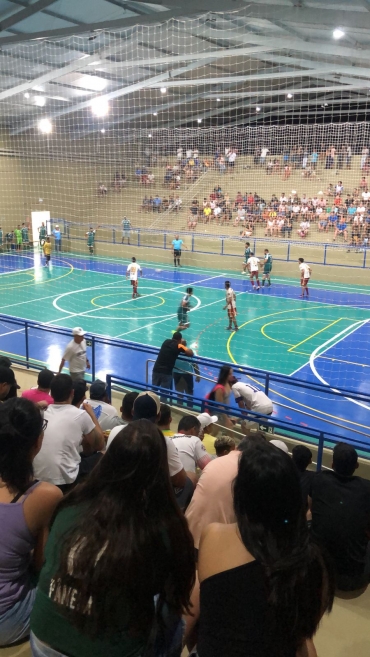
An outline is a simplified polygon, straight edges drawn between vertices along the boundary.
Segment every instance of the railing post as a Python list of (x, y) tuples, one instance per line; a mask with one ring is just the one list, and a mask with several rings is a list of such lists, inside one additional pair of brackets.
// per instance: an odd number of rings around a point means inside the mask
[(367, 249), (365, 245), (364, 250), (364, 252), (363, 265), (362, 265), (364, 269), (366, 267), (366, 263)]
[(93, 335), (92, 340), (91, 351), (92, 349), (91, 356), (91, 369), (92, 381), (96, 380), (95, 379), (96, 368), (95, 357), (95, 339)]
[(138, 235), (138, 239), (137, 237), (138, 241), (138, 248), (140, 245), (140, 228), (138, 228), (138, 233), (137, 233)]
[(113, 228), (112, 233), (113, 233), (112, 238), (113, 236), (113, 244), (117, 243), (116, 242), (116, 232), (115, 228)]
[(268, 397), (270, 381), (270, 377), (269, 373), (266, 374), (265, 385), (265, 393)]
[(326, 265), (327, 249), (327, 245), (325, 245), (324, 248), (324, 255), (323, 264)]
[(168, 248), (167, 247), (167, 233), (164, 233), (164, 249)]
[(26, 364), (27, 370), (29, 367), (29, 335), (28, 330), (29, 326), (27, 320), (25, 323), (25, 342), (26, 360)]
[(254, 239), (254, 242), (253, 251), (256, 257), (256, 239)]
[(108, 397), (111, 401), (111, 375), (107, 374), (106, 377), (107, 389), (106, 387)]
[(318, 448), (317, 463), (317, 471), (320, 472), (322, 467), (323, 454), (324, 444), (324, 434), (320, 431)]
[(221, 238), (221, 255), (224, 255), (224, 238)]
[(194, 251), (194, 234), (193, 232), (192, 239), (192, 247), (191, 249), (193, 253)]
[(288, 242), (287, 255), (287, 260), (289, 263), (290, 259), (290, 242)]

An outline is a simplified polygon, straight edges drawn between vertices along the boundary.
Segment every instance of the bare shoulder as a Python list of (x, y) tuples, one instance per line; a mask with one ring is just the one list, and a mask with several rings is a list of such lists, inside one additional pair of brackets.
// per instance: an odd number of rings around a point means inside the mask
[(199, 551), (199, 577), (200, 581), (219, 573), (223, 572), (252, 561), (253, 557), (249, 554), (241, 540), (238, 533), (236, 524), (230, 524), (212, 523), (204, 529), (201, 537)]
[(55, 508), (59, 501), (63, 498), (63, 494), (60, 489), (56, 486), (47, 482), (42, 482), (32, 490), (25, 501), (25, 508), (36, 509), (40, 511), (46, 509)]

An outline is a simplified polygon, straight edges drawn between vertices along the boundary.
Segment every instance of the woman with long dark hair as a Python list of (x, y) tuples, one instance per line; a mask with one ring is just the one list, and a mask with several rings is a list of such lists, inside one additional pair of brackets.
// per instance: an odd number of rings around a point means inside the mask
[(34, 403), (27, 399), (14, 397), (0, 405), (0, 642), (0, 646), (9, 645), (23, 639), (29, 635), (30, 614), (34, 603), (37, 574), (42, 567), (44, 547), (48, 532), (48, 525), (62, 494), (56, 486), (43, 482), (38, 482), (34, 479), (32, 464), (33, 460), (41, 448), (45, 425), (39, 409)]
[(181, 654), (181, 613), (189, 608), (189, 600), (195, 574), (193, 542), (185, 520), (177, 505), (169, 477), (166, 443), (161, 431), (149, 420), (139, 420), (131, 423), (117, 434), (106, 453), (84, 484), (75, 488), (61, 503), (54, 521), (46, 551), (46, 562), (41, 574), (31, 624), (31, 644), (34, 657), (43, 657), (56, 654), (72, 657), (126, 657), (163, 655), (176, 657)]
[(317, 547), (310, 542), (302, 500), (298, 471), (289, 456), (277, 448), (268, 444), (252, 443), (241, 455), (238, 474), (234, 484), (234, 506), (237, 522), (232, 525), (210, 524), (201, 538), (199, 557), (200, 607), (198, 642), (198, 657), (299, 657), (316, 655), (312, 639), (323, 613), (331, 609), (334, 595), (334, 583), (331, 569)]
[[(206, 398), (212, 401), (227, 405), (229, 404), (231, 391), (231, 387), (234, 377), (232, 368), (228, 365), (223, 365), (220, 369), (218, 379), (211, 391), (207, 394)], [(225, 414), (220, 413), (219, 416), (219, 423), (231, 429), (234, 426), (229, 417)]]

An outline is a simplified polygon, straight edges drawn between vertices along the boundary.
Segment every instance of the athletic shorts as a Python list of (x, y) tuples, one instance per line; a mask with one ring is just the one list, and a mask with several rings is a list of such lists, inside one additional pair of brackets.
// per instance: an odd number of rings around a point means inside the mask
[(229, 319), (232, 319), (236, 317), (237, 313), (237, 309), (235, 308), (228, 308), (227, 310)]
[(45, 257), (47, 262), (51, 262), (50, 261), (51, 256), (50, 255), (46, 255)]
[(133, 286), (137, 286), (138, 284), (138, 279), (134, 280), (131, 279), (131, 285)]
[(179, 308), (177, 315), (179, 323), (179, 324), (184, 325), (188, 323), (187, 314), (187, 312), (183, 307)]
[(181, 257), (181, 250), (177, 249), (175, 249), (174, 252), (174, 257)]
[(302, 280), (302, 285), (307, 285), (310, 279), (308, 278), (304, 278), (300, 280)]
[(265, 274), (270, 274), (272, 269), (272, 267), (270, 266), (265, 266), (263, 272)]
[(255, 277), (258, 278), (258, 274), (259, 274), (258, 270), (253, 270), (250, 272), (250, 276), (251, 278)]
[(235, 165), (235, 161), (230, 162), (229, 160), (228, 165), (230, 167), (234, 167)]

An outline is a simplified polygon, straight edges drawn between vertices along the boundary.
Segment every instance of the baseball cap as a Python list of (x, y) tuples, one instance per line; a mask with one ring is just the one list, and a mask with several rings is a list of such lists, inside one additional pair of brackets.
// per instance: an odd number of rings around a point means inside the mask
[(0, 383), (6, 383), (12, 385), (16, 385), (15, 375), (14, 374), (13, 370), (9, 368), (4, 366), (0, 366)]
[(218, 422), (218, 416), (214, 415), (212, 416), (207, 413), (202, 413), (197, 416), (202, 428), (203, 430), (211, 424)]
[(95, 398), (99, 398), (104, 396), (106, 392), (106, 384), (104, 381), (97, 379), (90, 386), (90, 398), (94, 397)]
[(271, 440), (270, 443), (271, 444), (280, 449), (284, 452), (288, 454), (289, 454), (289, 451), (287, 446), (283, 441), (274, 439), (275, 440)]
[(134, 403), (133, 408), (133, 420), (144, 419), (152, 419), (156, 417), (160, 412), (160, 400), (158, 396), (154, 393), (150, 391), (144, 391), (139, 394)]
[(72, 335), (75, 336), (83, 336), (85, 335), (85, 331), (80, 327), (76, 327), (72, 329)]

